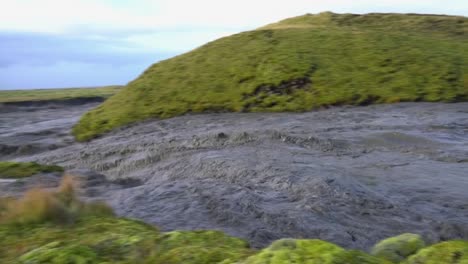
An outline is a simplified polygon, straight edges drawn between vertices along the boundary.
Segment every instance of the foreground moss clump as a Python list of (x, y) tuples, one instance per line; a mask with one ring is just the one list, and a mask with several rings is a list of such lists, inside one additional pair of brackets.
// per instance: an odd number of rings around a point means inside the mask
[(375, 256), (386, 259), (393, 262), (397, 263), (405, 259), (409, 256), (415, 254), (419, 250), (425, 247), (425, 243), (423, 239), (419, 235), (406, 233), (401, 235), (383, 240), (374, 246), (371, 252)]
[(85, 263), (89, 264), (100, 263), (151, 263), (158, 264), (195, 263), (199, 264), (210, 263), (219, 263), (223, 261), (238, 261), (248, 256), (252, 252), (247, 247), (246, 243), (239, 239), (230, 237), (218, 232), (184, 232), (178, 241), (172, 238), (173, 234), (162, 234), (157, 229), (138, 221), (126, 219), (107, 217), (87, 217), (70, 226), (33, 225), (15, 229), (0, 225), (0, 263), (41, 263), (70, 263), (74, 264)]
[(19, 178), (23, 178), (31, 176), (35, 174), (42, 173), (63, 172), (63, 168), (59, 166), (49, 165), (43, 165), (33, 162), (20, 162), (0, 161), (0, 178), (12, 179)]
[(0, 243), (0, 257), (1, 263), (13, 263), (18, 260), (22, 263), (98, 263), (106, 262), (115, 263), (137, 263), (146, 259), (154, 250), (159, 232), (152, 227), (136, 221), (109, 217), (86, 217), (69, 226), (60, 226), (47, 224), (25, 225), (15, 228), (0, 224), (0, 235), (2, 239)]
[(320, 107), (345, 104), (360, 105), (406, 101), (455, 102), (468, 100), (468, 19), (464, 17), (425, 15), (378, 14), (360, 15), (324, 13), (316, 15), (307, 15), (290, 19), (255, 30), (238, 34), (211, 42), (188, 53), (154, 64), (122, 90), (95, 109), (85, 114), (72, 131), (78, 140), (88, 140), (123, 125), (150, 118), (167, 118), (187, 113), (217, 111), (240, 111), (247, 112), (270, 111), (305, 111)]
[(342, 263), (351, 264), (380, 264), (389, 263), (382, 259), (380, 259), (358, 251), (348, 251), (336, 245), (320, 240), (303, 240), (283, 239), (275, 242), (269, 247), (263, 250), (257, 254), (248, 258), (243, 264), (271, 264), (294, 263), (317, 264), (338, 264)]
[(468, 263), (468, 241), (449, 241), (436, 244), (428, 247), (421, 250), (416, 254), (412, 256), (406, 261), (403, 263), (408, 264), (464, 264)]
[(186, 264), (209, 263), (231, 263), (239, 261), (246, 258), (254, 252), (248, 248), (248, 243), (238, 238), (230, 237), (219, 231), (174, 231), (162, 235), (159, 244), (160, 256), (157, 258), (164, 263), (182, 263)]

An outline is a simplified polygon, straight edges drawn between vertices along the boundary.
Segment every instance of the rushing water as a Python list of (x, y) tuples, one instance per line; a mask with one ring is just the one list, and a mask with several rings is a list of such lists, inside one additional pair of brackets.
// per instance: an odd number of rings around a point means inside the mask
[[(217, 229), (248, 239), (255, 246), (262, 246), (275, 239), (287, 237), (322, 238), (352, 248), (365, 248), (380, 239), (405, 232), (419, 233), (434, 241), (452, 238), (468, 238), (468, 124), (468, 103), (451, 104), (429, 103), (406, 103), (363, 107), (343, 107), (305, 113), (243, 113), (192, 115), (169, 119), (148, 121), (119, 130), (88, 143), (75, 143), (69, 133), (72, 126), (83, 112), (95, 105), (18, 108), (0, 113), (0, 159), (31, 160), (62, 165), (85, 177), (89, 197), (107, 200), (121, 215), (139, 218), (165, 229)], [(21, 192), (29, 184), (17, 185), (1, 184), (0, 192)], [(96, 172), (105, 175), (108, 181), (98, 176)]]

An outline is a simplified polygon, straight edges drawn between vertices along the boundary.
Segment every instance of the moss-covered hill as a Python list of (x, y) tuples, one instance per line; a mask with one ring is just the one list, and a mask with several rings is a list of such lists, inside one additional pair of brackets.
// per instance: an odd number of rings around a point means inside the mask
[(322, 13), (317, 15), (308, 15), (292, 18), (251, 31), (238, 34), (211, 42), (190, 52), (153, 65), (121, 91), (97, 108), (84, 115), (73, 131), (78, 140), (87, 140), (120, 126), (149, 118), (165, 118), (188, 113), (210, 111), (304, 111), (323, 106), (347, 104), (359, 105), (405, 101), (437, 101), (452, 102), (468, 100), (468, 17), (404, 14), (374, 14), (362, 15)]

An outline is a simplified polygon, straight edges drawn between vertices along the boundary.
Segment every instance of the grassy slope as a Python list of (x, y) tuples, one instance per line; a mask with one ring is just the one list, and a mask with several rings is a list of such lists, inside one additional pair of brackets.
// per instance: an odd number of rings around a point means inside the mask
[(374, 14), (362, 16), (324, 13), (317, 15), (307, 15), (290, 19), (255, 30), (238, 34), (211, 42), (193, 51), (153, 65), (120, 92), (95, 109), (84, 115), (73, 131), (78, 140), (87, 140), (116, 127), (152, 117), (165, 118), (192, 112), (217, 111), (304, 111), (324, 106), (347, 104), (361, 105), (375, 103), (386, 103), (404, 101), (437, 101), (452, 102), (468, 100), (468, 19), (463, 17), (386, 14)]
[(18, 162), (0, 161), (0, 178), (8, 179), (23, 178), (31, 176), (35, 174), (42, 173), (59, 172), (63, 172), (63, 168), (58, 166), (50, 165), (43, 165), (33, 162)]
[(113, 95), (119, 91), (123, 87), (119, 86), (105, 86), (107, 87), (83, 88), (76, 88), (54, 89), (47, 89), (25, 90), (8, 90), (0, 91), (0, 103), (11, 102), (39, 101), (44, 100), (58, 100), (78, 98), (95, 97), (100, 97), (107, 98)]

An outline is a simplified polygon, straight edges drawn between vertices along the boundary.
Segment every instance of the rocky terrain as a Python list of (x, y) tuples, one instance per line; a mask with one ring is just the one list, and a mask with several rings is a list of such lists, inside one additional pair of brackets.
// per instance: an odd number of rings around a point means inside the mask
[[(91, 199), (102, 199), (111, 204), (119, 215), (138, 218), (167, 230), (215, 229), (246, 239), (256, 247), (264, 246), (278, 238), (319, 238), (350, 248), (367, 249), (378, 240), (406, 232), (419, 233), (430, 241), (461, 238), (468, 240), (468, 103), (447, 104), (439, 103), (408, 103), (359, 107), (340, 107), (305, 113), (233, 113), (189, 115), (163, 120), (152, 120), (123, 128), (87, 143), (76, 143), (70, 135), (71, 127), (84, 112), (96, 106), (96, 102), (79, 105), (55, 104), (2, 108), (0, 115), (0, 160), (33, 161), (64, 166), (73, 174), (80, 176), (85, 184), (84, 195)], [(53, 175), (38, 175), (26, 180), (0, 182), (0, 195), (14, 195), (37, 183), (53, 186), (59, 179)]]

